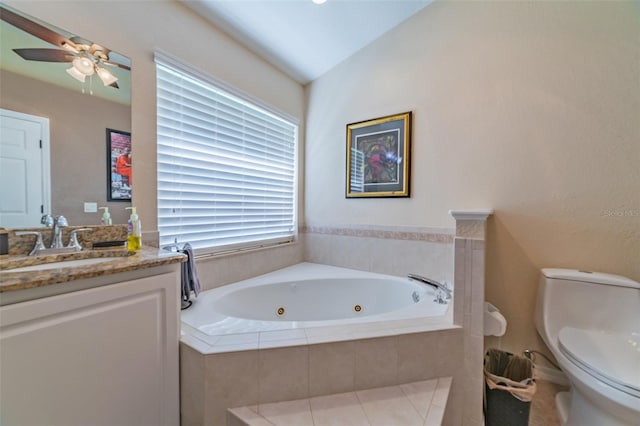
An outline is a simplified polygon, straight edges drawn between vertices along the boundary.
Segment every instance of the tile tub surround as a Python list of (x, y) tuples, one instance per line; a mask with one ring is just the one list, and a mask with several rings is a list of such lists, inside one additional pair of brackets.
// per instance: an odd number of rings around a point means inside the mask
[[(303, 227), (305, 241), (304, 248), (304, 259), (308, 261), (401, 276), (409, 271), (454, 283), (454, 302), (453, 323), (463, 327), (465, 388), (461, 394), (462, 419), (451, 424), (483, 425), (482, 406), (482, 392), (483, 386), (482, 367), (484, 351), (483, 320), (482, 311), (484, 302), (486, 238), (487, 222), (494, 213), (490, 208), (470, 210), (450, 210), (449, 214), (456, 220), (455, 230), (445, 229), (393, 227), (368, 227), (354, 226), (338, 227), (315, 225)], [(459, 403), (454, 399), (453, 404)]]
[(445, 424), (460, 424), (460, 410), (455, 408), (463, 390), (463, 334), (460, 328), (340, 342), (203, 355), (188, 345), (181, 343), (181, 399), (182, 425), (224, 425), (226, 421), (226, 412), (229, 407), (251, 406), (398, 385), (446, 376), (453, 378), (450, 398), (452, 402), (445, 413)]
[(229, 409), (227, 426), (263, 426), (267, 425), (280, 426), (328, 426), (335, 425), (338, 420), (343, 423), (367, 426), (381, 425), (408, 426), (438, 426), (442, 423), (452, 381), (452, 377), (447, 377), (399, 385), (290, 401)]
[[(181, 342), (185, 355), (182, 359), (183, 421), (187, 424), (220, 424), (227, 407), (244, 405), (233, 398), (254, 395), (256, 399), (244, 403), (266, 403), (332, 393), (366, 389), (373, 387), (404, 383), (442, 376), (445, 368), (449, 376), (461, 371), (462, 361), (461, 328), (452, 324), (453, 308), (449, 305), (445, 315), (431, 317), (403, 318), (365, 323), (326, 325), (306, 328), (221, 335), (207, 335), (183, 322)], [(362, 276), (358, 271), (330, 268), (309, 264), (302, 265), (304, 272), (309, 268), (319, 276)], [(210, 371), (233, 371), (236, 362), (242, 366), (231, 376), (211, 378)], [(281, 272), (276, 281), (281, 280), (283, 274), (296, 272), (289, 270)], [(233, 390), (237, 382), (242, 383), (242, 390)], [(336, 361), (329, 365), (324, 362), (327, 358)], [(458, 366), (445, 363), (457, 360)], [(217, 368), (209, 368), (214, 362)], [(455, 383), (462, 383), (459, 377)]]
[[(490, 212), (484, 211), (479, 215), (465, 216), (463, 226), (455, 230), (422, 228), (415, 230), (404, 227), (318, 226), (303, 226), (299, 236), (303, 247), (302, 261), (311, 262), (400, 276), (405, 276), (408, 271), (454, 282), (453, 322), (457, 329), (444, 330), (331, 343), (311, 343), (293, 348), (262, 349), (205, 355), (181, 342), (182, 412), (183, 425), (224, 425), (226, 408), (297, 399), (357, 390), (356, 386), (369, 380), (361, 375), (367, 371), (370, 379), (381, 383), (365, 383), (370, 387), (388, 386), (445, 376), (453, 376), (453, 384), (444, 424), (459, 425), (482, 425), (482, 363), (483, 355), (482, 308), (484, 300), (484, 232)], [(265, 366), (270, 358), (281, 357), (302, 357), (302, 362), (281, 366), (279, 372), (266, 374)], [(226, 268), (227, 282), (234, 282), (232, 275), (242, 270), (241, 280), (248, 277), (239, 261), (235, 267)], [(308, 395), (292, 396), (287, 381), (293, 381), (291, 389), (308, 389)], [(381, 368), (389, 368), (392, 372), (371, 368), (377, 360), (383, 359)], [(270, 392), (269, 388), (276, 379), (283, 381)], [(283, 266), (266, 269), (273, 270), (296, 263), (283, 261)], [(332, 364), (317, 368), (320, 359)], [(190, 344), (208, 345), (200, 340)], [(319, 355), (323, 350), (333, 356)], [(268, 397), (267, 401), (259, 400), (260, 396)], [(365, 367), (366, 358), (372, 363)], [(385, 383), (392, 378), (396, 383)]]
[(453, 245), (455, 230), (443, 228), (392, 227), (386, 226), (341, 226), (307, 225), (301, 228), (305, 261), (397, 276), (405, 276), (410, 273), (425, 275), (440, 281), (453, 282)]
[[(443, 228), (421, 228), (401, 227), (304, 225), (299, 227), (298, 239), (294, 242), (273, 247), (256, 249), (244, 252), (197, 258), (198, 274), (208, 279), (201, 279), (201, 286), (203, 291), (244, 280), (302, 262), (310, 262), (399, 276), (405, 276), (409, 273), (416, 273), (452, 283), (453, 279), (453, 242), (455, 230)], [(144, 245), (151, 245), (145, 233)]]

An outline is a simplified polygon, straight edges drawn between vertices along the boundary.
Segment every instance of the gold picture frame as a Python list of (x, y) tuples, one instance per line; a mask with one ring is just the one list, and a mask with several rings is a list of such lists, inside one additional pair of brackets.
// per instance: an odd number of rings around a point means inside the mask
[(347, 124), (346, 165), (346, 198), (395, 197), (410, 197), (410, 152), (412, 111), (364, 121)]

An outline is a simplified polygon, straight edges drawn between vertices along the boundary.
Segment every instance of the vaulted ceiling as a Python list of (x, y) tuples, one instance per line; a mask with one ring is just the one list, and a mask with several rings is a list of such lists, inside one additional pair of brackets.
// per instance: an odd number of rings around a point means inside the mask
[(427, 6), (433, 0), (328, 0), (322, 4), (316, 4), (311, 0), (180, 0), (183, 4), (197, 13), (262, 57), (304, 85), (317, 78), (367, 45)]

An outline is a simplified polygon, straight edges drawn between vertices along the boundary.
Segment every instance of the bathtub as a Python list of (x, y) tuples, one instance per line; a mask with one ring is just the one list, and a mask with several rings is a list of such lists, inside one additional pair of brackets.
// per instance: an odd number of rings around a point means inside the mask
[(270, 273), (203, 292), (194, 301), (193, 305), (181, 313), (182, 329), (181, 341), (204, 353), (210, 353), (322, 343), (452, 328), (452, 299), (444, 304), (435, 301), (435, 289), (422, 283), (405, 278), (310, 263), (302, 263)]

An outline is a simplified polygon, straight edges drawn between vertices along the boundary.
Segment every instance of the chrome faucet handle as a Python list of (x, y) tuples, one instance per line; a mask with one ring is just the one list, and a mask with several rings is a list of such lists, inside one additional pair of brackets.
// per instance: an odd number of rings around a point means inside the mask
[(449, 303), (445, 300), (450, 298), (450, 296), (443, 289), (439, 288), (435, 291), (435, 298), (433, 301), (439, 304), (445, 304)]
[(452, 290), (448, 285), (446, 281), (443, 281), (441, 287), (441, 289), (445, 292), (446, 296), (446, 299), (451, 299), (452, 295)]
[(68, 221), (64, 216), (60, 215), (55, 217), (55, 224), (60, 227), (65, 227), (69, 226)]
[(89, 228), (79, 228), (81, 229), (76, 229), (72, 230), (70, 235), (68, 247), (75, 248), (76, 251), (80, 251), (84, 249), (82, 246), (79, 242), (77, 238), (77, 234), (83, 232), (93, 232), (93, 229)]
[(45, 225), (47, 227), (52, 227), (54, 224), (54, 218), (49, 214), (44, 214), (41, 218), (41, 224)]
[(40, 251), (45, 249), (41, 232), (33, 231), (20, 231), (15, 233), (16, 236), (35, 235), (36, 239), (33, 247), (28, 256), (34, 256)]

